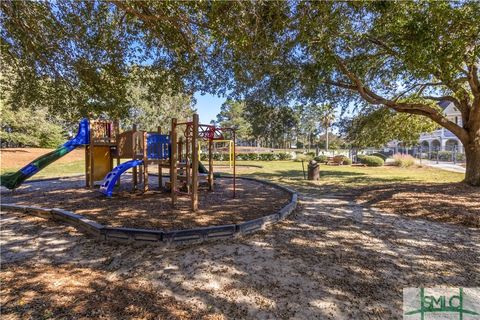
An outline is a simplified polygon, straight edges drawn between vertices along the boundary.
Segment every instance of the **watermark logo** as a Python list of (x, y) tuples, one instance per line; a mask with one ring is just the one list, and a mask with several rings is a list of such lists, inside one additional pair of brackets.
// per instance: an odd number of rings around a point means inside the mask
[(416, 319), (425, 320), (458, 320), (480, 320), (480, 288), (405, 288), (403, 291), (403, 318), (406, 320), (412, 320)]

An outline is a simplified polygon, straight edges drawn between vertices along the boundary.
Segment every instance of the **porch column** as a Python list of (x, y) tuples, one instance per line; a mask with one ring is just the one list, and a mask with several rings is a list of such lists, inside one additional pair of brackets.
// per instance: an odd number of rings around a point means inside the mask
[(440, 151), (445, 151), (445, 150), (447, 139), (441, 139), (440, 142), (441, 146), (440, 147)]

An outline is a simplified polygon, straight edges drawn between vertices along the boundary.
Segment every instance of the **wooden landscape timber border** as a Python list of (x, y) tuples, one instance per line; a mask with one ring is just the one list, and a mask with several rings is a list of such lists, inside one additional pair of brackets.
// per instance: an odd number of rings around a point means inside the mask
[[(219, 239), (233, 238), (249, 234), (262, 229), (287, 217), (297, 207), (298, 197), (296, 191), (290, 189), (272, 182), (254, 178), (240, 177), (236, 178), (253, 181), (269, 185), (286, 192), (290, 195), (290, 202), (274, 214), (269, 215), (256, 219), (237, 224), (232, 224), (190, 229), (166, 231), (150, 229), (143, 229), (105, 226), (82, 216), (66, 210), (55, 208), (45, 208), (4, 203), (0, 205), (1, 210), (10, 210), (33, 215), (47, 219), (64, 222), (74, 227), (78, 230), (93, 236), (97, 240), (117, 243), (140, 244), (182, 244), (199, 243)], [(221, 178), (233, 178), (230, 176), (221, 176)]]

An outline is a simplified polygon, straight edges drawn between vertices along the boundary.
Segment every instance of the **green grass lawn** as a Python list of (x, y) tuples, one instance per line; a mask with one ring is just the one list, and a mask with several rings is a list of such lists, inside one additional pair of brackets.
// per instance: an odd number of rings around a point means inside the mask
[[(327, 186), (337, 187), (342, 186), (362, 186), (375, 184), (394, 183), (441, 183), (460, 182), (463, 178), (463, 174), (445, 171), (427, 167), (422, 167), (400, 168), (391, 166), (377, 167), (333, 166), (321, 165), (321, 180), (317, 182), (307, 181), (303, 179), (302, 163), (290, 161), (274, 161), (270, 162), (262, 161), (237, 161), (239, 171), (241, 175), (251, 176), (273, 180), (298, 187)], [(85, 169), (83, 160), (69, 163), (59, 164), (54, 163), (44, 169), (32, 178), (33, 179), (83, 174)], [(15, 171), (19, 169), (13, 168), (2, 168), (2, 173)], [(215, 165), (228, 165), (228, 162), (215, 162)], [(305, 162), (305, 170), (307, 170), (307, 163)]]
[[(321, 177), (320, 181), (310, 181), (304, 180), (302, 166), (302, 162), (284, 161), (274, 161), (270, 162), (254, 161), (238, 161), (238, 165), (251, 165), (262, 166), (261, 168), (253, 167), (247, 169), (240, 167), (238, 168), (242, 175), (273, 180), (284, 184), (293, 186), (299, 190), (314, 190), (327, 193), (332, 192), (341, 192), (347, 189), (360, 187), (398, 183), (406, 184), (455, 183), (462, 181), (464, 177), (462, 173), (457, 173), (426, 167), (419, 167), (415, 166), (408, 168), (401, 168), (393, 166), (373, 167), (343, 166), (334, 166), (320, 165)], [(228, 164), (225, 162), (218, 162), (218, 164)], [(307, 164), (305, 161), (305, 171), (307, 171)]]
[[(74, 175), (81, 174), (85, 173), (85, 164), (83, 160), (79, 160), (81, 161), (76, 161), (69, 163), (56, 164), (54, 163), (46, 167), (38, 173), (29, 179), (36, 179), (57, 177)], [(1, 168), (1, 174), (17, 171), (20, 167), (18, 168)]]

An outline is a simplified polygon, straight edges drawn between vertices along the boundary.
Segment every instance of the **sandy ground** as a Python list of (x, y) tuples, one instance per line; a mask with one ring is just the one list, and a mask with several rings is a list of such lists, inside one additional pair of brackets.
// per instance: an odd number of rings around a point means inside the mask
[(97, 190), (84, 188), (85, 183), (83, 177), (67, 178), (56, 180), (33, 182), (22, 186), (13, 192), (2, 189), (2, 202), (7, 203), (12, 203), (50, 208), (62, 208), (82, 215), (102, 224), (118, 227), (131, 227), (147, 229), (156, 229), (171, 230), (239, 223), (258, 218), (277, 212), (290, 201), (290, 196), (287, 192), (265, 184), (241, 179), (237, 179), (236, 188), (236, 197), (233, 199), (233, 190), (232, 179), (219, 178), (215, 179), (215, 187), (213, 193), (203, 189), (199, 193), (199, 210), (195, 212), (190, 211), (190, 197), (186, 195), (178, 197), (178, 203), (175, 208), (172, 207), (169, 193), (154, 191), (158, 185), (158, 177), (150, 176), (150, 184), (152, 191), (145, 194), (138, 192), (132, 193), (131, 175), (123, 175), (122, 179), (121, 190), (117, 191), (112, 198), (107, 198)]
[(301, 208), (286, 220), (250, 237), (187, 247), (165, 248), (154, 247), (136, 248), (95, 242), (68, 227), (40, 219), (7, 212), (2, 214), (2, 311), (4, 319), (49, 318), (81, 319), (85, 318), (192, 319), (401, 319), (402, 288), (425, 286), (480, 286), (480, 233), (477, 228), (404, 216), (396, 212), (387, 213), (354, 201), (354, 195), (325, 194), (321, 197), (304, 191), (301, 195)]
[[(6, 148), (4, 149), (0, 149), (0, 162), (2, 168), (19, 168), (27, 164), (32, 161), (38, 157), (43, 155), (55, 149), (39, 148)], [(60, 159), (55, 162), (58, 163), (69, 163), (75, 161), (84, 160), (85, 152), (83, 148), (77, 148), (66, 155)]]

